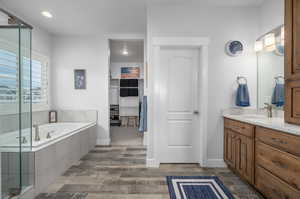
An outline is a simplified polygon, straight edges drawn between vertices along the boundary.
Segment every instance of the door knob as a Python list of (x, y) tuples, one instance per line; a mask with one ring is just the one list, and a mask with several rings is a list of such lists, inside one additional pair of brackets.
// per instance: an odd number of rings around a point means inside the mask
[(197, 115), (199, 114), (199, 111), (197, 110), (196, 109), (193, 113)]

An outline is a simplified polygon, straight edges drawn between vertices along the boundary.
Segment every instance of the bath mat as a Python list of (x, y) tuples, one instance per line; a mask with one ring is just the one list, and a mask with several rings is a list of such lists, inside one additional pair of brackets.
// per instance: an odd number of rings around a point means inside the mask
[(167, 176), (167, 181), (170, 197), (170, 199), (234, 199), (233, 195), (230, 192), (223, 184), (220, 179), (216, 176)]

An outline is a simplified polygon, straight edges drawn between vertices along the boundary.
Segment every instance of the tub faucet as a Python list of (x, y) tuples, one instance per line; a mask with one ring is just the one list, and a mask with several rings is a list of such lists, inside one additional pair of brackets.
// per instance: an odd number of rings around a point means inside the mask
[(33, 125), (33, 127), (35, 130), (35, 137), (34, 141), (40, 141), (39, 128), (39, 126), (37, 125)]
[(51, 134), (55, 131), (51, 131), (47, 133), (47, 137), (45, 138), (50, 139), (51, 139)]
[(273, 108), (271, 104), (267, 103), (264, 104), (266, 105), (265, 108), (266, 109), (268, 114), (268, 118), (272, 118), (272, 110)]
[(21, 138), (21, 142), (22, 144), (26, 144), (27, 142), (27, 140), (25, 136), (21, 136), (21, 137), (16, 137), (16, 139), (20, 139)]

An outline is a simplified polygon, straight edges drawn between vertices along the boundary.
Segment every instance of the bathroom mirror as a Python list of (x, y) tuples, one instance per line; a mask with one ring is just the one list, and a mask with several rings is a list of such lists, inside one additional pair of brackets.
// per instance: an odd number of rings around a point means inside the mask
[(276, 28), (257, 39), (255, 45), (255, 49), (257, 53), (258, 75), (258, 96), (258, 103), (258, 109), (264, 108), (266, 103), (273, 104), (276, 109), (282, 109), (284, 104), (284, 70), (284, 25)]

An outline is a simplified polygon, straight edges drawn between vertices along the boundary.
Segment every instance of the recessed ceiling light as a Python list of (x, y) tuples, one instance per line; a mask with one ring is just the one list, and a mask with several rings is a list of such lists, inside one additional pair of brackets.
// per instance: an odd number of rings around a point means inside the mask
[(124, 49), (122, 52), (123, 55), (128, 55), (129, 54), (127, 49)]
[(45, 11), (41, 12), (42, 15), (47, 18), (52, 18), (53, 17), (51, 13), (47, 11)]
[(129, 54), (128, 50), (127, 45), (128, 44), (124, 43), (123, 50), (122, 49), (122, 54), (126, 56)]

